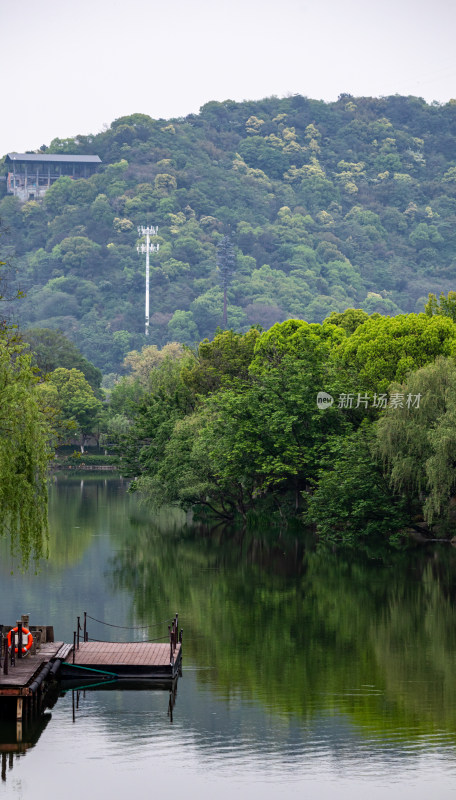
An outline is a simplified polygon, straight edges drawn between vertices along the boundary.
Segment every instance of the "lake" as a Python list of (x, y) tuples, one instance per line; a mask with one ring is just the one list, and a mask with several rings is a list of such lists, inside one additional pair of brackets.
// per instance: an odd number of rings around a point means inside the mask
[[(56, 638), (71, 642), (77, 616), (86, 611), (92, 617), (121, 627), (110, 627), (88, 619), (89, 636), (114, 641), (141, 640), (166, 636), (168, 620), (178, 611), (183, 634), (183, 668), (175, 698), (168, 690), (120, 691), (115, 688), (64, 694), (30, 734), (23, 754), (3, 757), (0, 797), (44, 800), (57, 791), (67, 800), (153, 796), (157, 792), (203, 799), (295, 798), (297, 793), (308, 798), (428, 798), (431, 792), (440, 799), (455, 796), (456, 780), (456, 551), (450, 545), (418, 548), (386, 555), (321, 553), (291, 530), (280, 533), (265, 526), (253, 532), (198, 526), (176, 509), (149, 516), (126, 491), (126, 482), (103, 475), (80, 476), (59, 473), (50, 488), (50, 555), (37, 572), (19, 573), (4, 541), (0, 548), (1, 620), (14, 622), (21, 613), (30, 613), (30, 624), (53, 624)], [(0, 722), (0, 751), (15, 741), (15, 726)]]

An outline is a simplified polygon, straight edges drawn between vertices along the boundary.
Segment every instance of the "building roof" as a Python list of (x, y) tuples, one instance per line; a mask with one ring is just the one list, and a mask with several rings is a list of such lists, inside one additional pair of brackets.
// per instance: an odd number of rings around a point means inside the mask
[(7, 154), (6, 161), (17, 161), (62, 163), (101, 163), (101, 158), (97, 155), (77, 155), (44, 154), (17, 153), (13, 152)]

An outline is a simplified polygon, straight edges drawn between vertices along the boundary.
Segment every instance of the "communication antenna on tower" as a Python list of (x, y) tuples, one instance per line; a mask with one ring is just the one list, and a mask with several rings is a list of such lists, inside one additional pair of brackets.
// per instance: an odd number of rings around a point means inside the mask
[(146, 279), (145, 302), (145, 335), (149, 336), (149, 309), (150, 311), (149, 296), (150, 268), (150, 252), (158, 252), (160, 244), (149, 241), (151, 236), (157, 236), (158, 231), (158, 227), (150, 226), (138, 226), (137, 230), (140, 237), (145, 237), (146, 241), (137, 245), (137, 249), (138, 253), (146, 254)]

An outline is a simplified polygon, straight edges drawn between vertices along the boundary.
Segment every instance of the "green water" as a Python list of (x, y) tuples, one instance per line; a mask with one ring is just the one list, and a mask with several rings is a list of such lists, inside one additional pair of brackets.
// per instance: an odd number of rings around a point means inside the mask
[[(64, 797), (78, 798), (83, 780), (88, 799), (107, 792), (116, 799), (129, 790), (148, 798), (150, 786), (166, 791), (172, 773), (187, 797), (249, 797), (258, 790), (263, 797), (293, 797), (298, 789), (319, 797), (402, 797), (453, 796), (456, 783), (456, 551), (448, 545), (391, 554), (383, 559), (315, 552), (312, 542), (300, 542), (291, 531), (280, 534), (266, 526), (253, 533), (196, 527), (178, 511), (167, 511), (151, 519), (115, 478), (58, 476), (50, 491), (50, 557), (37, 574), (18, 574), (3, 543), (0, 566), (2, 621), (16, 620), (19, 613), (30, 612), (32, 622), (54, 624), (56, 638), (71, 641), (78, 613), (127, 627), (109, 628), (89, 619), (89, 636), (121, 641), (166, 635), (168, 619), (178, 610), (184, 633), (183, 671), (171, 716), (169, 691), (92, 691), (78, 697), (74, 718), (71, 692), (62, 697), (37, 729), (24, 736), (23, 754), (4, 764), (0, 793), (6, 797), (47, 798), (50, 762), (56, 781), (66, 781), (74, 771), (79, 781), (69, 781)], [(15, 730), (0, 723), (0, 748), (15, 739)]]

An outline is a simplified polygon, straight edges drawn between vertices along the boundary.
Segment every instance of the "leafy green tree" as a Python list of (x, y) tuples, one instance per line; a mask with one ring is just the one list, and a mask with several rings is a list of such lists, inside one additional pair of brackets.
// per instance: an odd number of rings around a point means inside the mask
[[(332, 325), (316, 325), (294, 320), (275, 325), (258, 338), (250, 368), (251, 386), (244, 392), (220, 394), (212, 400), (215, 406), (220, 403), (223, 410), (219, 417), (219, 428), (215, 437), (221, 458), (225, 447), (228, 474), (242, 467), (242, 451), (250, 454), (248, 469), (253, 477), (255, 488), (264, 491), (274, 487), (292, 488), (298, 505), (300, 495), (316, 472), (319, 458), (319, 449), (328, 436), (343, 429), (345, 423), (337, 408), (330, 407), (323, 416), (317, 406), (317, 393), (322, 390), (333, 391), (337, 381), (331, 370), (330, 354), (345, 336), (344, 332)], [(234, 439), (231, 447), (229, 442), (231, 435)], [(238, 420), (244, 423), (238, 426)]]
[(199, 394), (206, 395), (215, 391), (222, 387), (227, 387), (234, 383), (249, 380), (249, 368), (253, 358), (255, 345), (260, 335), (260, 331), (256, 328), (252, 328), (245, 334), (239, 334), (232, 331), (224, 331), (217, 334), (212, 341), (206, 339), (199, 343), (196, 360), (183, 370), (182, 376), (185, 383), (195, 395)]
[(191, 311), (176, 310), (167, 325), (169, 335), (172, 340), (180, 342), (189, 346), (193, 346), (197, 341), (199, 337), (198, 330)]
[(320, 470), (315, 491), (308, 499), (305, 521), (314, 525), (320, 541), (331, 544), (341, 544), (345, 546), (359, 546), (360, 542), (371, 542), (380, 539), (395, 538), (399, 530), (405, 525), (409, 518), (404, 500), (392, 490), (377, 455), (375, 432), (367, 423), (349, 435), (335, 437), (328, 442), (323, 459), (324, 467)]
[(270, 177), (280, 179), (290, 164), (289, 158), (280, 147), (275, 146), (260, 136), (250, 136), (243, 140), (239, 148), (239, 152), (248, 165), (254, 168), (262, 170)]
[[(157, 432), (152, 446), (144, 450), (141, 461), (144, 468), (143, 473), (136, 483), (136, 487), (144, 494), (151, 505), (158, 508), (170, 504), (177, 504), (186, 509), (196, 505), (206, 507), (223, 517), (232, 518), (236, 507), (236, 498), (232, 496), (226, 482), (219, 482), (218, 478), (213, 474), (210, 453), (207, 443), (200, 433), (204, 428), (205, 420), (200, 413), (182, 415), (176, 407), (164, 419), (163, 414), (164, 409), (158, 410), (160, 405), (156, 404), (149, 409), (156, 413)], [(156, 457), (155, 463), (151, 463), (150, 457), (154, 453)], [(157, 443), (161, 448), (157, 454)]]
[(49, 381), (56, 388), (59, 406), (59, 410), (62, 414), (63, 420), (72, 422), (75, 426), (75, 431), (80, 435), (80, 446), (82, 454), (88, 437), (98, 435), (98, 425), (103, 404), (96, 397), (90, 385), (81, 371), (74, 368), (70, 369), (59, 367), (49, 374)]
[(47, 191), (45, 195), (44, 201), (45, 208), (51, 212), (60, 213), (65, 206), (70, 202), (74, 181), (68, 176), (63, 176), (58, 179)]
[(337, 355), (342, 365), (358, 375), (360, 386), (359, 390), (369, 390), (378, 393), (385, 392), (390, 382), (394, 380), (402, 381), (408, 373), (432, 361), (439, 355), (449, 355), (456, 352), (456, 326), (451, 319), (440, 316), (430, 317), (424, 314), (409, 314), (392, 317), (373, 316), (366, 321), (342, 342)]
[(140, 352), (134, 350), (128, 353), (124, 360), (123, 365), (126, 369), (130, 370), (130, 374), (125, 378), (125, 383), (133, 383), (137, 381), (143, 389), (150, 391), (155, 386), (155, 373), (161, 366), (165, 370), (167, 364), (174, 361), (180, 361), (184, 353), (184, 349), (180, 343), (176, 342), (170, 342), (160, 349), (155, 345), (145, 345)]
[(0, 218), (4, 231), (8, 233), (17, 232), (21, 229), (23, 219), (21, 205), (18, 197), (8, 195), (0, 201)]
[(350, 308), (341, 313), (332, 312), (325, 321), (343, 328), (348, 334), (352, 334), (358, 327), (366, 322), (369, 318), (367, 312), (361, 309), (356, 309)]
[(222, 320), (223, 298), (223, 294), (219, 288), (212, 288), (195, 299), (192, 303), (190, 307), (195, 322), (197, 326), (200, 337), (212, 336)]
[(208, 396), (193, 410), (189, 419), (175, 418), (174, 423), (167, 428), (168, 442), (160, 459), (154, 446), (154, 460), (143, 460), (144, 476), (138, 484), (158, 501), (208, 504), (224, 517), (238, 513), (245, 517), (249, 511), (263, 502), (277, 509), (284, 496), (291, 495), (295, 508), (299, 507), (301, 494), (316, 475), (319, 461), (319, 450), (328, 436), (343, 430), (347, 423), (340, 411), (334, 407), (322, 414), (317, 407), (317, 392), (329, 388), (330, 376), (327, 362), (333, 346), (344, 338), (345, 333), (333, 325), (319, 326), (291, 320), (260, 335), (254, 328), (242, 338), (228, 331), (219, 334), (212, 343), (202, 342), (197, 363), (181, 370), (181, 378), (192, 391), (191, 397), (200, 392)]
[(429, 316), (446, 316), (456, 322), (456, 291), (449, 291), (447, 296), (442, 292), (439, 299), (434, 294), (430, 293), (427, 304), (425, 306), (425, 313)]
[[(182, 378), (182, 371), (193, 359), (193, 355), (188, 351), (184, 351), (179, 358), (168, 356), (158, 361), (149, 376), (147, 393), (142, 392), (136, 398), (131, 396), (130, 392), (137, 391), (138, 380), (128, 386), (124, 380), (113, 392), (114, 410), (125, 410), (127, 415), (132, 412), (132, 425), (122, 444), (123, 472), (130, 476), (141, 476), (136, 485), (141, 488), (142, 475), (145, 479), (154, 478), (163, 459), (166, 444), (170, 438), (177, 420), (182, 419), (194, 410), (193, 398)], [(119, 398), (117, 388), (121, 389), (120, 398), (124, 404), (116, 402)]]
[(113, 333), (114, 352), (116, 360), (120, 361), (125, 358), (131, 347), (132, 341), (132, 335), (126, 330), (118, 330)]
[(55, 259), (61, 260), (62, 265), (68, 270), (90, 274), (94, 267), (98, 266), (102, 247), (84, 236), (72, 236), (64, 239), (57, 245), (53, 249), (52, 254)]

